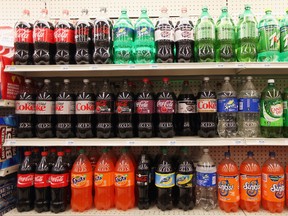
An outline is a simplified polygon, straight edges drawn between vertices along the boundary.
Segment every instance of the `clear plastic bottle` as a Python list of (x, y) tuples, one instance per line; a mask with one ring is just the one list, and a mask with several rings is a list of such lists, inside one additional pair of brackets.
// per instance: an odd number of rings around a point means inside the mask
[(280, 57), (280, 61), (282, 61), (287, 62), (288, 60), (288, 9), (286, 9), (286, 13), (283, 19), (281, 20), (280, 25), (280, 53), (281, 51)]

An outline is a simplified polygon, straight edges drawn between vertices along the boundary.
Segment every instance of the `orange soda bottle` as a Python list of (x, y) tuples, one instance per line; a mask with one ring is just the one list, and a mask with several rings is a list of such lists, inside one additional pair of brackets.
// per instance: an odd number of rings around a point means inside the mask
[(248, 157), (241, 163), (240, 168), (240, 206), (242, 210), (245, 210), (249, 212), (255, 212), (259, 210), (260, 209), (261, 201), (261, 168), (259, 164), (253, 157), (253, 153), (254, 152), (250, 151), (246, 153)]
[(237, 164), (230, 158), (230, 152), (225, 152), (225, 157), (220, 163), (218, 166), (217, 172), (218, 176), (218, 199), (219, 207), (226, 212), (237, 212), (239, 207), (239, 202), (240, 198), (239, 191), (239, 172)]
[(108, 153), (108, 149), (104, 148), (101, 156), (97, 162), (95, 167), (94, 176), (94, 184), (95, 192), (94, 201), (95, 207), (99, 210), (106, 210), (111, 208), (114, 207), (114, 164), (112, 159)]
[(270, 152), (269, 155), (269, 159), (266, 160), (262, 167), (262, 205), (264, 209), (269, 211), (272, 213), (278, 212), (279, 213), (283, 211), (284, 210), (285, 200), (285, 186), (284, 169), (280, 163), (275, 157), (275, 152)]
[(82, 148), (79, 152), (80, 154), (74, 163), (72, 168), (71, 175), (71, 193), (72, 191), (71, 200), (71, 207), (73, 211), (78, 211), (82, 212), (91, 208), (92, 204), (92, 187), (93, 181), (92, 174), (93, 176), (92, 168), (91, 164), (87, 157), (84, 155), (84, 151)]
[(123, 147), (125, 148), (122, 148), (122, 154), (118, 160), (115, 167), (115, 204), (116, 208), (122, 210), (126, 210), (134, 207), (135, 203), (135, 197), (134, 193), (135, 189), (135, 171), (134, 166), (132, 160), (127, 152), (127, 148)]

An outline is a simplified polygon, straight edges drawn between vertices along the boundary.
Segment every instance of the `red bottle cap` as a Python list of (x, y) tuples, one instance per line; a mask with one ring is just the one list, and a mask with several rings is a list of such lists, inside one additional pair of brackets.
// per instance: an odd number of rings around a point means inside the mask
[(54, 147), (50, 149), (51, 154), (53, 151), (53, 153), (56, 152), (56, 147), (55, 149)]
[(149, 79), (148, 78), (144, 78), (143, 81), (145, 83), (149, 83)]
[(71, 153), (71, 149), (69, 148), (65, 148), (65, 152), (67, 153)]
[(163, 78), (163, 82), (167, 83), (169, 80), (169, 78), (165, 77)]
[(35, 147), (34, 149), (33, 147), (33, 152), (39, 152), (39, 148)]
[(31, 154), (31, 152), (29, 151), (25, 151), (24, 154), (26, 156), (30, 156)]
[(42, 152), (41, 151), (41, 156), (47, 156), (48, 154), (48, 152), (46, 151)]
[(64, 154), (64, 152), (60, 151), (62, 152), (58, 152), (57, 155), (59, 156), (63, 156)]

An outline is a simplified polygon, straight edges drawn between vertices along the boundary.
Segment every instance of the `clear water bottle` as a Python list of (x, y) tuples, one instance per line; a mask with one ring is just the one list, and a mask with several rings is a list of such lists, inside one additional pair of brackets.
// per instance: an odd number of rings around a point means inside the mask
[(218, 125), (217, 129), (220, 137), (235, 137), (237, 134), (237, 120), (238, 104), (236, 92), (233, 88), (229, 81), (230, 81), (230, 77), (224, 77), (224, 82), (220, 90), (217, 95)]
[(217, 204), (217, 200), (216, 171), (216, 167), (215, 163), (208, 153), (209, 149), (205, 148), (203, 151), (204, 153), (201, 158), (197, 165), (196, 172), (197, 183), (196, 186), (196, 205), (207, 211), (216, 208)]
[(243, 87), (238, 96), (238, 134), (242, 137), (258, 137), (260, 132), (259, 117), (259, 109), (260, 95), (258, 91), (256, 89), (252, 82), (252, 77), (248, 75), (246, 84)]

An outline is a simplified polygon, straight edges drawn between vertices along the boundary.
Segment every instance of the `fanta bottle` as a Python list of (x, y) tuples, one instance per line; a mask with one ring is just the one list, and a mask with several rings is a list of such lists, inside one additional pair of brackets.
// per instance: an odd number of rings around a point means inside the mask
[(94, 183), (95, 193), (94, 200), (95, 206), (98, 210), (102, 210), (102, 209), (106, 210), (111, 208), (114, 207), (114, 164), (112, 158), (109, 156), (107, 147), (106, 149), (105, 147), (102, 152), (103, 152), (101, 156), (97, 162), (96, 165), (94, 173)]
[(127, 152), (127, 148), (122, 148), (122, 154), (118, 160), (115, 167), (115, 204), (116, 208), (122, 210), (126, 210), (134, 207), (135, 203), (135, 197), (134, 193), (135, 187), (134, 189), (135, 183), (135, 173), (134, 166), (132, 160)]
[(73, 211), (78, 211), (82, 212), (91, 208), (92, 204), (92, 186), (93, 182), (92, 175), (93, 175), (92, 168), (91, 164), (87, 157), (84, 155), (84, 151), (82, 148), (79, 152), (80, 154), (74, 163), (72, 168), (71, 175), (71, 189), (72, 193), (71, 200), (71, 207)]
[(253, 152), (249, 151), (247, 154), (248, 157), (241, 163), (240, 168), (240, 206), (242, 210), (245, 210), (249, 212), (255, 212), (259, 210), (260, 209), (261, 201), (261, 168), (257, 161), (253, 158)]
[(264, 209), (270, 211), (271, 213), (275, 213), (276, 212), (280, 213), (284, 210), (285, 200), (285, 186), (284, 169), (280, 163), (275, 157), (275, 152), (270, 152), (269, 155), (269, 159), (264, 162), (262, 169), (262, 205)]
[(218, 166), (217, 172), (218, 176), (218, 199), (219, 207), (226, 212), (237, 212), (239, 207), (239, 202), (240, 198), (239, 191), (239, 172), (237, 164), (230, 158), (230, 152), (225, 152), (225, 158), (222, 160)]

